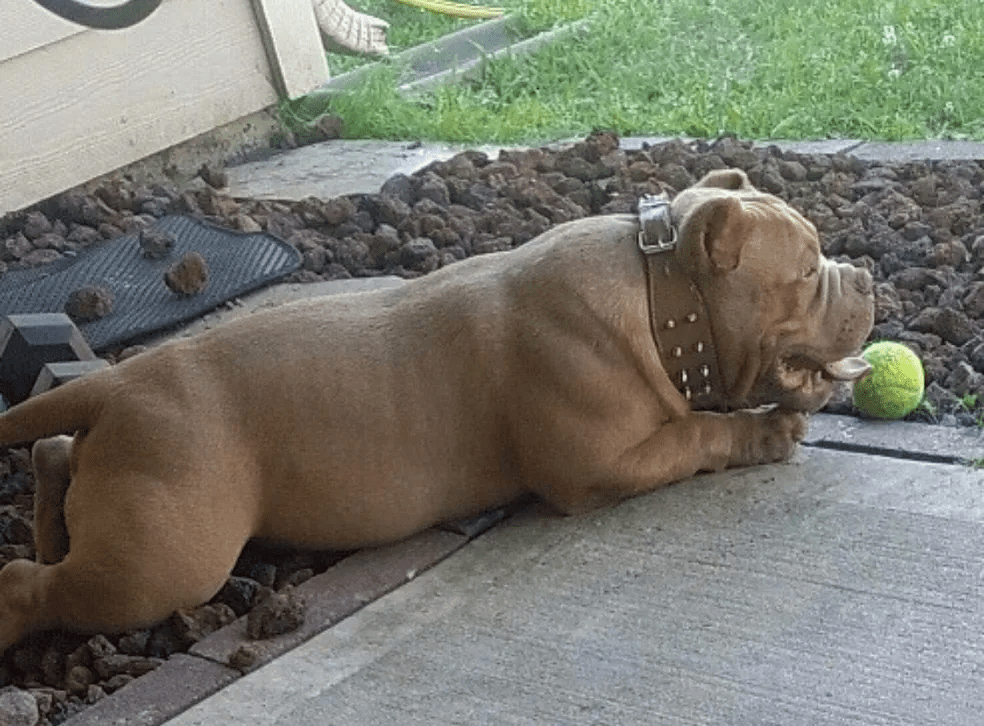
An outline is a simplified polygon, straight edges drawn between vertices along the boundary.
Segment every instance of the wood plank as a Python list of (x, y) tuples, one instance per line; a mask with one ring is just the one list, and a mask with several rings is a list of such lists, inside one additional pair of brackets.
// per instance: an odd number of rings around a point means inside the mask
[(168, 0), (148, 20), (128, 30), (115, 32), (84, 32), (0, 64), (0, 98), (17, 100), (0, 108), (0, 212), (17, 209), (277, 102), (277, 96), (249, 0)]
[(296, 98), (326, 83), (329, 78), (329, 71), (326, 57), (312, 4), (308, 2), (284, 2), (280, 0), (253, 0), (258, 26), (264, 41), (275, 83), (279, 92), (289, 98)]
[[(63, 19), (29, 0), (0, 0), (0, 18), (4, 18), (0, 36), (0, 62), (43, 46), (52, 44), (70, 36), (90, 31), (85, 27)], [(122, 4), (123, 0), (84, 0), (90, 6), (113, 6)]]

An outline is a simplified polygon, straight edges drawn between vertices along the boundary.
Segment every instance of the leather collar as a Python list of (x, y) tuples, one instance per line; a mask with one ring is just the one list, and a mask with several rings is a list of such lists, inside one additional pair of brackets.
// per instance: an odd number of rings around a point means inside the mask
[(638, 245), (645, 261), (648, 284), (651, 328), (663, 366), (676, 388), (695, 409), (723, 408), (723, 384), (709, 315), (699, 290), (676, 257), (677, 231), (671, 218), (669, 198), (665, 193), (659, 196), (647, 195), (639, 201), (639, 220)]

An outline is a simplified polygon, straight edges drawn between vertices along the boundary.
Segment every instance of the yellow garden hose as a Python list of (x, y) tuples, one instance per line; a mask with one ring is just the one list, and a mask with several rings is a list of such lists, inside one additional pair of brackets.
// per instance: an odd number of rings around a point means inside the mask
[(396, 0), (401, 3), (433, 12), (460, 18), (489, 18), (500, 17), (504, 14), (502, 8), (489, 7), (468, 5), (447, 0)]

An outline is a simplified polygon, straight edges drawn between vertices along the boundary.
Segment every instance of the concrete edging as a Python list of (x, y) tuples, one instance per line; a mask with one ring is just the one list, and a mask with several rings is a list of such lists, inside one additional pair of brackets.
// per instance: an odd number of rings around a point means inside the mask
[[(818, 154), (823, 155), (846, 154), (865, 161), (888, 163), (898, 163), (928, 161), (975, 161), (984, 160), (984, 142), (932, 140), (905, 142), (885, 142), (856, 139), (830, 139), (801, 141), (779, 140), (754, 142), (755, 146), (760, 148), (775, 146), (784, 151), (802, 154)], [(689, 141), (696, 140), (677, 136), (633, 136), (620, 139), (620, 148), (626, 150), (639, 150), (646, 144), (652, 145), (678, 139)]]
[[(110, 723), (119, 726), (156, 726), (179, 714), (245, 675), (291, 650), (435, 565), (471, 541), (471, 537), (445, 530), (431, 529), (403, 542), (380, 548), (359, 551), (324, 572), (299, 585), (294, 591), (306, 602), (305, 622), (299, 629), (265, 641), (252, 641), (245, 637), (246, 615), (194, 645), (188, 654), (176, 654), (155, 670), (137, 679), (64, 722), (65, 726), (104, 726)], [(239, 670), (228, 665), (229, 658), (245, 645), (255, 657), (249, 666)]]
[(952, 428), (939, 425), (899, 421), (884, 421), (858, 418), (846, 415), (816, 414), (810, 419), (810, 430), (803, 444), (812, 447), (874, 455), (906, 460), (948, 464), (969, 465), (976, 461), (984, 460), (984, 429), (964, 427)]

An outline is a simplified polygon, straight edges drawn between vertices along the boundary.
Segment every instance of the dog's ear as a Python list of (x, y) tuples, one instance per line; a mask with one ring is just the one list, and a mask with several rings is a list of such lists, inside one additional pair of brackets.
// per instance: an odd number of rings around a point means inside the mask
[(695, 186), (700, 187), (704, 187), (717, 188), (734, 191), (754, 191), (754, 187), (751, 183), (745, 172), (739, 169), (726, 169), (712, 171), (706, 174)]
[(731, 196), (722, 196), (705, 201), (688, 215), (681, 226), (680, 233), (684, 240), (693, 239), (699, 249), (703, 250), (715, 271), (728, 272), (738, 267), (742, 247), (747, 235), (743, 232), (746, 222), (745, 215), (741, 201)]

